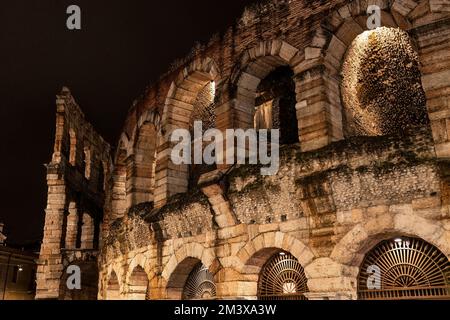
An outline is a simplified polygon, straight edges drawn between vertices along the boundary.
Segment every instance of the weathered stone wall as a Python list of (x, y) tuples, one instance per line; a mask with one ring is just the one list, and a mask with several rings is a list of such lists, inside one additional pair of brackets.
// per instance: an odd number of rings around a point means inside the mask
[[(302, 153), (297, 146), (289, 146), (282, 150), (280, 172), (275, 176), (261, 177), (258, 167), (243, 166), (202, 187), (209, 197), (210, 205), (189, 194), (168, 204), (160, 210), (141, 211), (142, 218), (132, 218), (133, 225), (137, 219), (142, 227), (147, 226), (147, 243), (132, 244), (129, 251), (113, 252), (107, 243), (102, 263), (100, 298), (105, 297), (111, 272), (119, 275), (122, 298), (128, 298), (126, 280), (137, 264), (145, 269), (149, 278), (150, 298), (180, 298), (179, 293), (172, 293), (169, 284), (179, 271), (177, 267), (190, 257), (203, 262), (214, 274), (220, 298), (254, 298), (261, 264), (252, 266), (252, 257), (263, 249), (278, 248), (291, 252), (305, 266), (311, 298), (330, 298), (335, 299), (356, 298), (356, 278), (363, 255), (378, 241), (394, 235), (416, 235), (435, 245), (450, 257), (450, 215), (447, 206), (442, 204), (440, 164), (436, 157), (431, 134), (426, 127), (404, 135), (377, 137), (361, 137), (335, 143), (318, 151)], [(210, 212), (225, 210), (237, 220), (235, 225), (223, 227), (223, 222)], [(136, 235), (132, 228), (121, 234), (130, 243)], [(218, 206), (217, 195), (221, 193), (228, 206)], [(116, 234), (109, 234), (118, 243), (124, 241)], [(271, 256), (261, 256), (261, 262)]]
[[(188, 127), (191, 121), (196, 98), (207, 83), (214, 81), (216, 88), (215, 106), (216, 127), (221, 130), (233, 128), (248, 128), (253, 126), (253, 117), (258, 85), (263, 79), (279, 66), (288, 66), (293, 70), (296, 87), (298, 134), (302, 151), (315, 150), (335, 141), (343, 140), (343, 128), (341, 94), (341, 72), (345, 55), (353, 40), (367, 28), (367, 5), (378, 4), (382, 10), (382, 26), (402, 29), (409, 34), (413, 45), (417, 47), (422, 69), (422, 80), (427, 98), (427, 106), (430, 113), (435, 141), (443, 141), (437, 152), (443, 156), (446, 151), (445, 110), (448, 84), (445, 40), (448, 35), (448, 4), (437, 1), (354, 1), (292, 1), (278, 0), (266, 2), (247, 9), (239, 21), (222, 34), (213, 36), (207, 44), (196, 46), (188, 57), (176, 62), (168, 73), (161, 77), (159, 82), (147, 88), (130, 110), (126, 121), (118, 150), (125, 158), (132, 159), (140, 127), (152, 118), (157, 132), (156, 142), (158, 150), (154, 196), (155, 206), (160, 207), (174, 194), (187, 192), (188, 169), (172, 165), (169, 156), (172, 146), (168, 139), (173, 129)], [(426, 124), (429, 119), (422, 119), (418, 122)], [(128, 203), (128, 207), (139, 203)], [(122, 207), (119, 216), (124, 215)], [(384, 116), (390, 112), (383, 110)]]
[[(95, 131), (87, 121), (68, 89), (64, 88), (57, 97), (56, 134), (52, 160), (47, 166), (48, 200), (46, 211), (43, 242), (38, 263), (36, 299), (46, 299), (69, 298), (71, 292), (65, 293), (65, 286), (61, 284), (67, 266), (71, 264), (83, 264), (86, 269), (97, 269), (96, 258), (100, 236), (100, 227), (103, 219), (104, 195), (104, 190), (111, 166), (110, 147)], [(95, 298), (92, 292), (83, 298)], [(89, 282), (96, 281), (95, 277)], [(94, 293), (98, 288), (93, 287)]]
[[(119, 214), (106, 204), (106, 217), (120, 217), (105, 234), (108, 240), (104, 245), (101, 258), (99, 298), (136, 298), (129, 285), (134, 270), (139, 266), (146, 271), (149, 282), (147, 298), (179, 298), (187, 275), (197, 262), (202, 262), (214, 276), (218, 298), (256, 298), (259, 272), (277, 249), (290, 252), (305, 269), (311, 299), (340, 299), (357, 298), (357, 277), (364, 255), (381, 240), (399, 236), (421, 237), (450, 257), (449, 166), (445, 160), (448, 153), (448, 89), (450, 84), (448, 50), (450, 27), (450, 4), (445, 1), (430, 0), (418, 1), (320, 1), (268, 1), (246, 10), (242, 18), (223, 34), (214, 36), (208, 44), (196, 46), (188, 57), (175, 63), (157, 84), (149, 87), (130, 109), (119, 145), (116, 166), (132, 161), (141, 126), (149, 123), (157, 129), (153, 143), (157, 147), (154, 201), (145, 207), (133, 202), (122, 206)], [(299, 144), (283, 147), (281, 154), (281, 169), (275, 177), (261, 177), (258, 167), (244, 166), (228, 171), (226, 165), (201, 177), (199, 189), (187, 188), (188, 170), (170, 162), (171, 144), (168, 137), (174, 128), (189, 128), (198, 95), (208, 83), (214, 82), (216, 88), (215, 107), (216, 127), (221, 130), (252, 127), (255, 107), (259, 97), (259, 84), (274, 70), (281, 66), (291, 67), (296, 88), (296, 104)], [(427, 118), (401, 127), (410, 131), (396, 134), (391, 130), (382, 133), (390, 136), (344, 138), (341, 92), (341, 73), (345, 57), (355, 38), (367, 29), (367, 6), (376, 3), (382, 10), (382, 26), (406, 30), (419, 57), (421, 78), (431, 127), (431, 134)], [(126, 191), (116, 187), (113, 195), (126, 196)], [(389, 107), (381, 106), (384, 114), (389, 117)]]
[[(196, 46), (188, 57), (175, 63), (169, 72), (156, 84), (147, 88), (129, 111), (118, 146), (105, 194), (91, 183), (99, 170), (95, 164), (87, 171), (82, 159), (101, 159), (108, 163), (109, 148), (87, 124), (67, 91), (59, 96), (55, 152), (49, 168), (49, 201), (38, 278), (38, 298), (58, 298), (61, 273), (70, 260), (94, 261), (97, 254), (77, 251), (82, 238), (76, 233), (83, 227), (70, 222), (65, 229), (64, 216), (77, 216), (80, 205), (72, 196), (81, 194), (83, 208), (101, 215), (102, 198), (105, 197), (103, 243), (99, 263), (99, 298), (142, 298), (142, 268), (148, 277), (149, 287), (145, 295), (150, 298), (180, 298), (186, 276), (198, 262), (202, 262), (214, 276), (218, 298), (256, 298), (260, 269), (279, 249), (291, 253), (305, 269), (311, 299), (341, 299), (356, 298), (358, 272), (364, 255), (380, 241), (391, 237), (410, 236), (422, 238), (450, 257), (450, 169), (446, 159), (450, 153), (449, 114), (449, 67), (450, 3), (440, 0), (377, 1), (355, 0), (326, 1), (312, 0), (273, 0), (246, 10), (242, 18), (224, 33), (213, 37), (208, 44)], [(425, 94), (431, 133), (425, 120), (423, 126), (397, 135), (374, 137), (355, 137), (344, 141), (341, 93), (341, 73), (345, 55), (355, 38), (367, 29), (367, 6), (376, 3), (382, 10), (382, 26), (406, 30), (418, 54), (422, 84)], [(224, 165), (202, 176), (198, 187), (188, 187), (189, 171), (187, 167), (174, 165), (169, 158), (173, 146), (169, 138), (174, 129), (190, 127), (200, 92), (211, 82), (215, 85), (215, 126), (221, 130), (253, 127), (259, 84), (274, 70), (283, 65), (292, 69), (296, 100), (296, 115), (299, 143), (282, 148), (280, 172), (274, 177), (262, 177), (257, 166), (243, 166), (232, 169)], [(71, 152), (80, 132), (89, 139), (91, 149)], [(69, 254), (60, 250), (64, 239), (68, 239), (72, 247)], [(152, 184), (152, 190), (143, 190)]]

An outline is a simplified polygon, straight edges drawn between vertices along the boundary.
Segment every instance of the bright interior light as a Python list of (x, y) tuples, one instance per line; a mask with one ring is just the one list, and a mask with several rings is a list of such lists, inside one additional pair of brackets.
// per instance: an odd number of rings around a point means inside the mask
[(284, 252), (280, 252), (279, 254), (280, 256), (284, 256), (287, 254)]
[(18, 271), (21, 272), (23, 271), (23, 267), (21, 266), (19, 266)]
[(404, 240), (400, 238), (396, 238), (394, 241), (397, 243), (402, 243), (403, 241)]

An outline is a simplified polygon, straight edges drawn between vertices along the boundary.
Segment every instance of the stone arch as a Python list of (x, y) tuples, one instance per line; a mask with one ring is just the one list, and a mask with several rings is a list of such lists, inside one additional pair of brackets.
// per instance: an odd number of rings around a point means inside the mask
[[(336, 110), (342, 110), (345, 131), (345, 136), (360, 135), (382, 135), (389, 134), (393, 131), (410, 127), (412, 123), (429, 125), (429, 121), (425, 107), (425, 95), (422, 86), (418, 62), (415, 56), (418, 52), (416, 39), (407, 33), (412, 28), (412, 23), (408, 20), (407, 11), (398, 0), (391, 7), (389, 1), (372, 2), (381, 8), (381, 26), (369, 34), (367, 24), (368, 16), (366, 11), (371, 2), (364, 2), (357, 0), (336, 10), (326, 19), (317, 33), (310, 50), (317, 50), (317, 55), (323, 58), (323, 64), (329, 76), (330, 86), (334, 91), (333, 105)], [(389, 60), (387, 56), (392, 53), (392, 61), (396, 62), (400, 54), (405, 61), (412, 61), (412, 64), (399, 62), (390, 69), (381, 64), (382, 75), (369, 69), (377, 55), (372, 50), (374, 43), (382, 53), (381, 63)], [(358, 79), (358, 84), (349, 84), (348, 65), (351, 61), (351, 69), (354, 76), (363, 69), (371, 74)], [(394, 108), (403, 102), (408, 107), (407, 101), (410, 96), (416, 104), (407, 109), (408, 114), (404, 114), (405, 107)], [(347, 55), (357, 54), (364, 56), (365, 64), (358, 65), (358, 59), (351, 55), (350, 60), (346, 59)], [(348, 99), (356, 95), (365, 97), (362, 107), (358, 107), (357, 101)], [(390, 37), (391, 41), (382, 41), (383, 47), (377, 46), (374, 40), (382, 37)], [(399, 78), (391, 84), (385, 81), (383, 77), (391, 79), (392, 73)], [(387, 115), (382, 111), (392, 103), (392, 116)], [(384, 49), (385, 42), (391, 45), (400, 44), (394, 50)], [(402, 101), (402, 95), (392, 94), (391, 91), (405, 92), (405, 97)], [(374, 74), (382, 80), (372, 81)], [(405, 75), (409, 78), (402, 78), (399, 74)], [(391, 97), (396, 97), (395, 101), (391, 101)], [(398, 32), (397, 28), (406, 32)], [(361, 90), (367, 87), (371, 90)], [(364, 54), (369, 50), (370, 55)], [(413, 0), (408, 5), (413, 5)], [(391, 65), (387, 62), (386, 66)]]
[(151, 266), (149, 265), (148, 260), (143, 254), (137, 254), (131, 261), (128, 267), (128, 272), (126, 276), (126, 283), (129, 283), (129, 280), (131, 276), (132, 271), (138, 266), (142, 268), (145, 272), (147, 274), (147, 278), (150, 280), (154, 278), (155, 274), (152, 270)]
[(115, 265), (109, 265), (106, 271), (106, 275), (104, 279), (104, 283), (103, 287), (104, 291), (104, 296), (105, 300), (122, 300), (122, 294), (124, 291), (124, 284), (122, 280), (124, 275), (123, 268), (118, 264)]
[[(241, 128), (246, 129), (254, 127), (254, 118), (257, 89), (262, 80), (279, 67), (287, 66), (294, 71), (296, 66), (301, 62), (302, 58), (298, 49), (284, 41), (280, 40), (270, 40), (261, 42), (243, 53), (240, 63), (231, 76), (231, 82), (236, 87), (234, 113), (234, 128)], [(224, 130), (229, 128), (220, 128)]]
[(109, 275), (107, 278), (105, 289), (105, 300), (120, 300), (121, 294), (120, 282), (118, 277), (115, 271), (113, 270)]
[(416, 299), (448, 299), (450, 295), (450, 260), (436, 247), (420, 238), (399, 235), (394, 238), (387, 239), (378, 243), (368, 251), (360, 267), (358, 277), (358, 299), (369, 300), (390, 299), (395, 300)]
[(157, 157), (157, 148), (160, 137), (160, 116), (155, 110), (151, 110), (144, 113), (140, 118), (134, 131), (132, 139), (129, 144), (133, 146), (132, 154), (129, 158), (129, 177), (127, 177), (127, 202), (130, 207), (142, 203), (147, 203), (154, 202), (155, 180)]
[(138, 265), (132, 269), (130, 274), (126, 282), (128, 286), (127, 295), (127, 300), (146, 300), (148, 295), (149, 287), (149, 281), (148, 276), (144, 268)]
[(110, 220), (111, 222), (118, 218), (122, 218), (126, 215), (127, 207), (127, 194), (126, 190), (127, 178), (127, 160), (129, 156), (129, 140), (126, 134), (122, 134), (119, 142), (115, 157), (113, 173), (112, 172), (111, 195), (111, 214), (112, 216)]
[(386, 213), (385, 215), (370, 219), (353, 227), (335, 246), (330, 257), (338, 263), (354, 267), (359, 267), (366, 253), (378, 243), (385, 240), (398, 236), (408, 236), (420, 238), (433, 245), (450, 258), (450, 232), (443, 227), (441, 223), (437, 221), (433, 221), (411, 214), (398, 214)]
[(198, 243), (189, 243), (177, 249), (171, 257), (165, 267), (162, 273), (162, 277), (166, 284), (166, 288), (165, 293), (168, 299), (181, 299), (186, 281), (195, 267), (201, 263), (206, 267), (213, 276), (217, 273), (220, 268), (220, 264), (211, 248), (206, 248), (202, 245)]
[[(340, 7), (332, 12), (322, 23), (322, 27), (318, 29), (310, 47), (305, 49), (316, 54), (310, 59), (306, 59), (306, 65), (315, 64), (314, 60), (323, 65), (329, 75), (330, 82), (328, 86), (335, 97), (331, 100), (336, 102), (332, 109), (337, 110), (341, 107), (339, 85), (340, 81), (339, 74), (347, 49), (356, 36), (367, 30), (367, 5), (376, 4), (382, 9), (381, 16), (382, 26), (399, 28), (409, 33), (412, 44), (419, 56), (422, 79), (422, 86), (426, 94), (427, 106), (434, 139), (437, 145), (436, 150), (439, 157), (448, 155), (448, 146), (450, 139), (450, 135), (445, 126), (447, 119), (446, 113), (441, 111), (446, 108), (442, 104), (442, 100), (448, 90), (450, 83), (442, 79), (449, 79), (450, 70), (441, 66), (445, 64), (445, 53), (449, 48), (441, 46), (443, 39), (441, 35), (448, 34), (448, 23), (438, 23), (450, 18), (449, 6), (432, 0), (422, 1), (403, 1), (399, 0), (391, 1), (384, 0), (378, 1), (371, 1), (355, 0), (350, 3)], [(432, 24), (434, 37), (429, 35), (429, 28)]]
[(161, 122), (162, 137), (161, 142), (158, 147), (158, 162), (156, 170), (156, 183), (155, 202), (157, 206), (162, 206), (170, 195), (187, 192), (189, 175), (187, 165), (174, 165), (171, 160), (170, 156), (173, 145), (169, 140), (174, 129), (189, 129), (197, 96), (205, 86), (212, 82), (219, 86), (221, 80), (219, 70), (215, 61), (210, 58), (199, 59), (195, 60), (186, 67), (181, 70), (171, 85), (166, 100)]
[(283, 251), (290, 252), (299, 262), (304, 268), (310, 264), (315, 257), (315, 255), (310, 248), (294, 237), (282, 232), (268, 232), (263, 234), (260, 234), (247, 243), (236, 255), (240, 262), (237, 271), (244, 274), (247, 273), (259, 273), (262, 267), (262, 263), (261, 262), (266, 260), (276, 252), (281, 250)]

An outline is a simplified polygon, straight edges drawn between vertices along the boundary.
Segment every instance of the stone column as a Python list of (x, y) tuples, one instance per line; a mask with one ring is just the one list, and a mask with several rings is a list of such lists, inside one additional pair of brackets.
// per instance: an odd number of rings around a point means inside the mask
[(76, 247), (77, 240), (78, 222), (78, 214), (77, 210), (76, 203), (72, 202), (69, 205), (68, 211), (66, 232), (65, 243), (65, 248), (68, 249), (75, 249)]
[(310, 300), (353, 300), (357, 298), (356, 287), (356, 280), (358, 272), (358, 268), (345, 266), (336, 262), (329, 258), (318, 258), (305, 267), (305, 273), (308, 279), (308, 284), (309, 292), (304, 295)]
[(59, 292), (61, 273), (63, 269), (61, 251), (62, 233), (64, 217), (66, 209), (66, 188), (64, 184), (64, 180), (59, 173), (60, 169), (59, 164), (53, 165), (48, 166), (47, 182), (48, 180), (48, 200), (45, 219), (44, 236), (41, 248), (40, 255), (38, 262), (37, 279), (37, 288), (36, 299), (57, 299), (59, 296)]
[(343, 140), (341, 107), (339, 89), (339, 80), (335, 76), (331, 76), (324, 65), (320, 64), (303, 71), (296, 70), (295, 80), (296, 84), (297, 105), (296, 105), (298, 124), (300, 134), (299, 138), (302, 151), (309, 151), (319, 149), (335, 141)]
[(450, 65), (449, 61), (450, 43), (450, 19), (447, 18), (415, 29), (422, 74), (422, 83), (426, 94), (427, 104), (437, 155), (440, 158), (450, 158)]
[(81, 241), (81, 249), (93, 249), (94, 247), (94, 233), (95, 231), (94, 220), (88, 213), (84, 213), (82, 222), (83, 222), (82, 228)]

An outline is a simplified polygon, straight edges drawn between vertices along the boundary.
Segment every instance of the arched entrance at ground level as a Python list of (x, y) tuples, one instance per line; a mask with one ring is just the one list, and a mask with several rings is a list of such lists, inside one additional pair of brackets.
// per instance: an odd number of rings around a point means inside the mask
[(358, 298), (362, 300), (388, 300), (433, 299), (450, 299), (450, 263), (447, 257), (437, 248), (421, 239), (406, 237), (399, 237), (381, 242), (367, 254), (361, 266), (358, 278)]
[(137, 266), (133, 271), (129, 279), (129, 284), (127, 298), (129, 300), (146, 300), (148, 296), (149, 282), (148, 277), (145, 271), (141, 266)]
[[(263, 300), (307, 300), (304, 294), (308, 292), (307, 279), (303, 268), (296, 258), (290, 253), (282, 251), (279, 251), (274, 253), (264, 265), (260, 273), (258, 285), (258, 299)], [(254, 257), (251, 259), (258, 259), (258, 257)]]
[(216, 295), (216, 286), (214, 282), (214, 277), (209, 271), (207, 267), (200, 262), (194, 268), (188, 278), (184, 287), (183, 292), (182, 298), (185, 300), (208, 299), (213, 299)]
[(216, 287), (213, 275), (205, 265), (198, 259), (190, 257), (183, 260), (175, 269), (169, 279), (167, 286), (167, 298), (176, 300), (181, 299), (186, 300), (213, 299), (216, 295)]
[(117, 275), (113, 270), (112, 272), (109, 279), (106, 290), (106, 300), (120, 300), (120, 287)]

